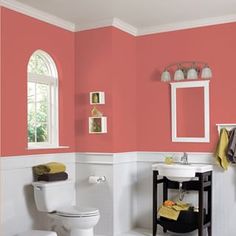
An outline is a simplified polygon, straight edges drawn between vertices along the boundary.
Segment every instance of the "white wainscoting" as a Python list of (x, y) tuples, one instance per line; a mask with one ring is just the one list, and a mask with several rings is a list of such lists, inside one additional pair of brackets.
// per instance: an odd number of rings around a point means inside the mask
[(65, 153), (61, 154), (55, 154), (33, 155), (28, 156), (6, 157), (0, 157), (0, 188), (1, 192), (0, 213), (1, 218), (0, 231), (0, 236), (15, 236), (17, 233), (32, 229), (46, 230), (50, 228), (50, 220), (46, 214), (38, 212), (34, 203), (33, 190), (31, 184), (33, 180), (32, 166), (53, 161), (57, 161), (65, 163), (67, 167), (67, 171), (69, 175), (70, 179), (75, 179), (75, 153)]
[[(77, 172), (76, 179), (80, 187), (77, 188), (77, 204), (93, 204), (101, 210), (102, 217), (95, 232), (104, 235), (124, 235), (129, 227), (146, 228), (150, 233), (152, 226), (152, 172), (151, 165), (155, 162), (163, 162), (166, 155), (173, 155), (173, 153), (147, 152), (130, 152), (132, 153), (111, 154), (81, 153), (77, 153), (76, 158), (77, 166), (76, 168)], [(214, 165), (213, 176), (213, 236), (235, 236), (236, 228), (235, 220), (236, 216), (236, 167), (230, 167), (228, 171), (224, 172), (214, 164), (215, 162), (212, 153), (194, 153), (189, 153), (189, 163), (205, 163)], [(88, 184), (87, 179), (90, 174), (105, 175), (108, 177), (108, 183), (93, 186)], [(197, 205), (197, 197), (196, 193), (188, 193), (185, 198), (186, 201), (190, 201)], [(178, 161), (183, 152), (179, 153), (174, 153), (176, 161)], [(129, 218), (128, 226), (124, 223)], [(116, 201), (116, 195), (121, 197), (117, 197), (121, 201)], [(89, 199), (85, 197), (89, 195)], [(194, 233), (190, 235), (198, 235)], [(82, 181), (83, 185), (79, 184)]]
[[(1, 218), (0, 236), (14, 236), (18, 233), (31, 229), (50, 229), (50, 222), (44, 213), (39, 213), (36, 209), (33, 197), (33, 190), (30, 183), (33, 181), (32, 166), (51, 161), (57, 161), (64, 162), (67, 166), (70, 178), (76, 180), (76, 201), (78, 205), (85, 205), (98, 207), (101, 213), (101, 217), (100, 221), (95, 229), (96, 234), (108, 236), (125, 235), (135, 235), (135, 233), (127, 233), (133, 228), (146, 228), (147, 232), (151, 232), (152, 224), (152, 174), (151, 165), (155, 162), (163, 162), (165, 155), (173, 155), (173, 153), (143, 152), (129, 152), (125, 153), (69, 153), (25, 156), (9, 157), (4, 157), (0, 158), (1, 198), (0, 214)], [(235, 236), (236, 228), (235, 220), (236, 216), (236, 167), (230, 167), (228, 171), (224, 172), (214, 165), (213, 180), (213, 236)], [(211, 153), (189, 153), (189, 163), (215, 163)], [(88, 177), (91, 175), (106, 176), (107, 180), (105, 183), (97, 184), (93, 185), (88, 183)], [(187, 194), (187, 199), (196, 203), (196, 195), (192, 194)], [(175, 153), (175, 159), (178, 161), (182, 153)], [(150, 235), (146, 233), (142, 235)]]
[[(84, 205), (93, 206), (99, 208), (101, 215), (100, 221), (99, 222), (95, 229), (95, 234), (110, 236), (121, 234), (135, 227), (135, 221), (137, 213), (137, 157), (136, 153), (99, 154), (95, 153), (78, 153), (76, 157), (76, 180), (78, 188), (77, 189), (77, 205)], [(106, 182), (98, 184), (89, 184), (88, 179), (90, 175), (102, 176), (106, 176)]]

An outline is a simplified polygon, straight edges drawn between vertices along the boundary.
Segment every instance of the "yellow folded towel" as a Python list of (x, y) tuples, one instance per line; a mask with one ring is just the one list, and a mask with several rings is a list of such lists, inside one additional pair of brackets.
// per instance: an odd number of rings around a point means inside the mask
[(172, 206), (172, 208), (178, 211), (182, 211), (183, 210), (187, 211), (189, 209), (190, 205), (190, 204), (178, 201), (177, 201), (175, 205)]
[(220, 137), (217, 146), (215, 154), (216, 160), (219, 166), (220, 166), (225, 170), (227, 170), (229, 163), (227, 157), (227, 150), (229, 142), (228, 133), (228, 132), (224, 127), (222, 130), (221, 128)]
[(51, 162), (49, 163), (48, 163), (36, 166), (33, 167), (33, 170), (36, 175), (51, 174), (63, 172), (65, 172), (66, 168), (66, 166), (62, 163), (55, 162)]
[(174, 209), (173, 208), (168, 206), (163, 206), (163, 205), (159, 208), (158, 212), (158, 216), (159, 215), (162, 217), (164, 217), (168, 219), (175, 220), (175, 222), (178, 218), (180, 213), (181, 212)]
[(162, 205), (159, 209), (158, 211), (158, 215), (162, 216), (160, 217), (165, 217), (165, 218), (177, 221), (178, 218), (181, 211), (187, 211), (189, 209), (190, 205), (188, 203), (178, 202), (175, 205), (171, 206), (166, 206)]

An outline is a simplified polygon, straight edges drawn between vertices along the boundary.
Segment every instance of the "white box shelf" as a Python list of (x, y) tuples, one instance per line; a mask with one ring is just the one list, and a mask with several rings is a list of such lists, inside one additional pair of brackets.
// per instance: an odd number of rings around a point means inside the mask
[(103, 116), (101, 117), (89, 117), (89, 133), (92, 134), (98, 134), (107, 133), (107, 117)]
[(105, 104), (105, 93), (100, 91), (93, 91), (95, 92), (90, 92), (90, 104), (93, 105)]

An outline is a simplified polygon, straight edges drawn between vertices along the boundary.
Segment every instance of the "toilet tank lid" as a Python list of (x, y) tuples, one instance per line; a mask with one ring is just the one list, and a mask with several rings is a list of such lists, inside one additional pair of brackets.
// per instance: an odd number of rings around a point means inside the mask
[(42, 181), (34, 182), (31, 184), (35, 187), (45, 188), (50, 187), (61, 185), (73, 184), (72, 183), (74, 182), (71, 180), (64, 180), (60, 181), (56, 181), (50, 182)]

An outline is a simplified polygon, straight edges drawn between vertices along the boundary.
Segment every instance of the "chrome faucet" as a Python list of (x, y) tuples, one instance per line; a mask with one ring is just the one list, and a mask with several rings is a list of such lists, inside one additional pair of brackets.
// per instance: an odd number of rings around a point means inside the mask
[(188, 155), (185, 151), (183, 155), (181, 158), (181, 163), (187, 165), (188, 163)]

